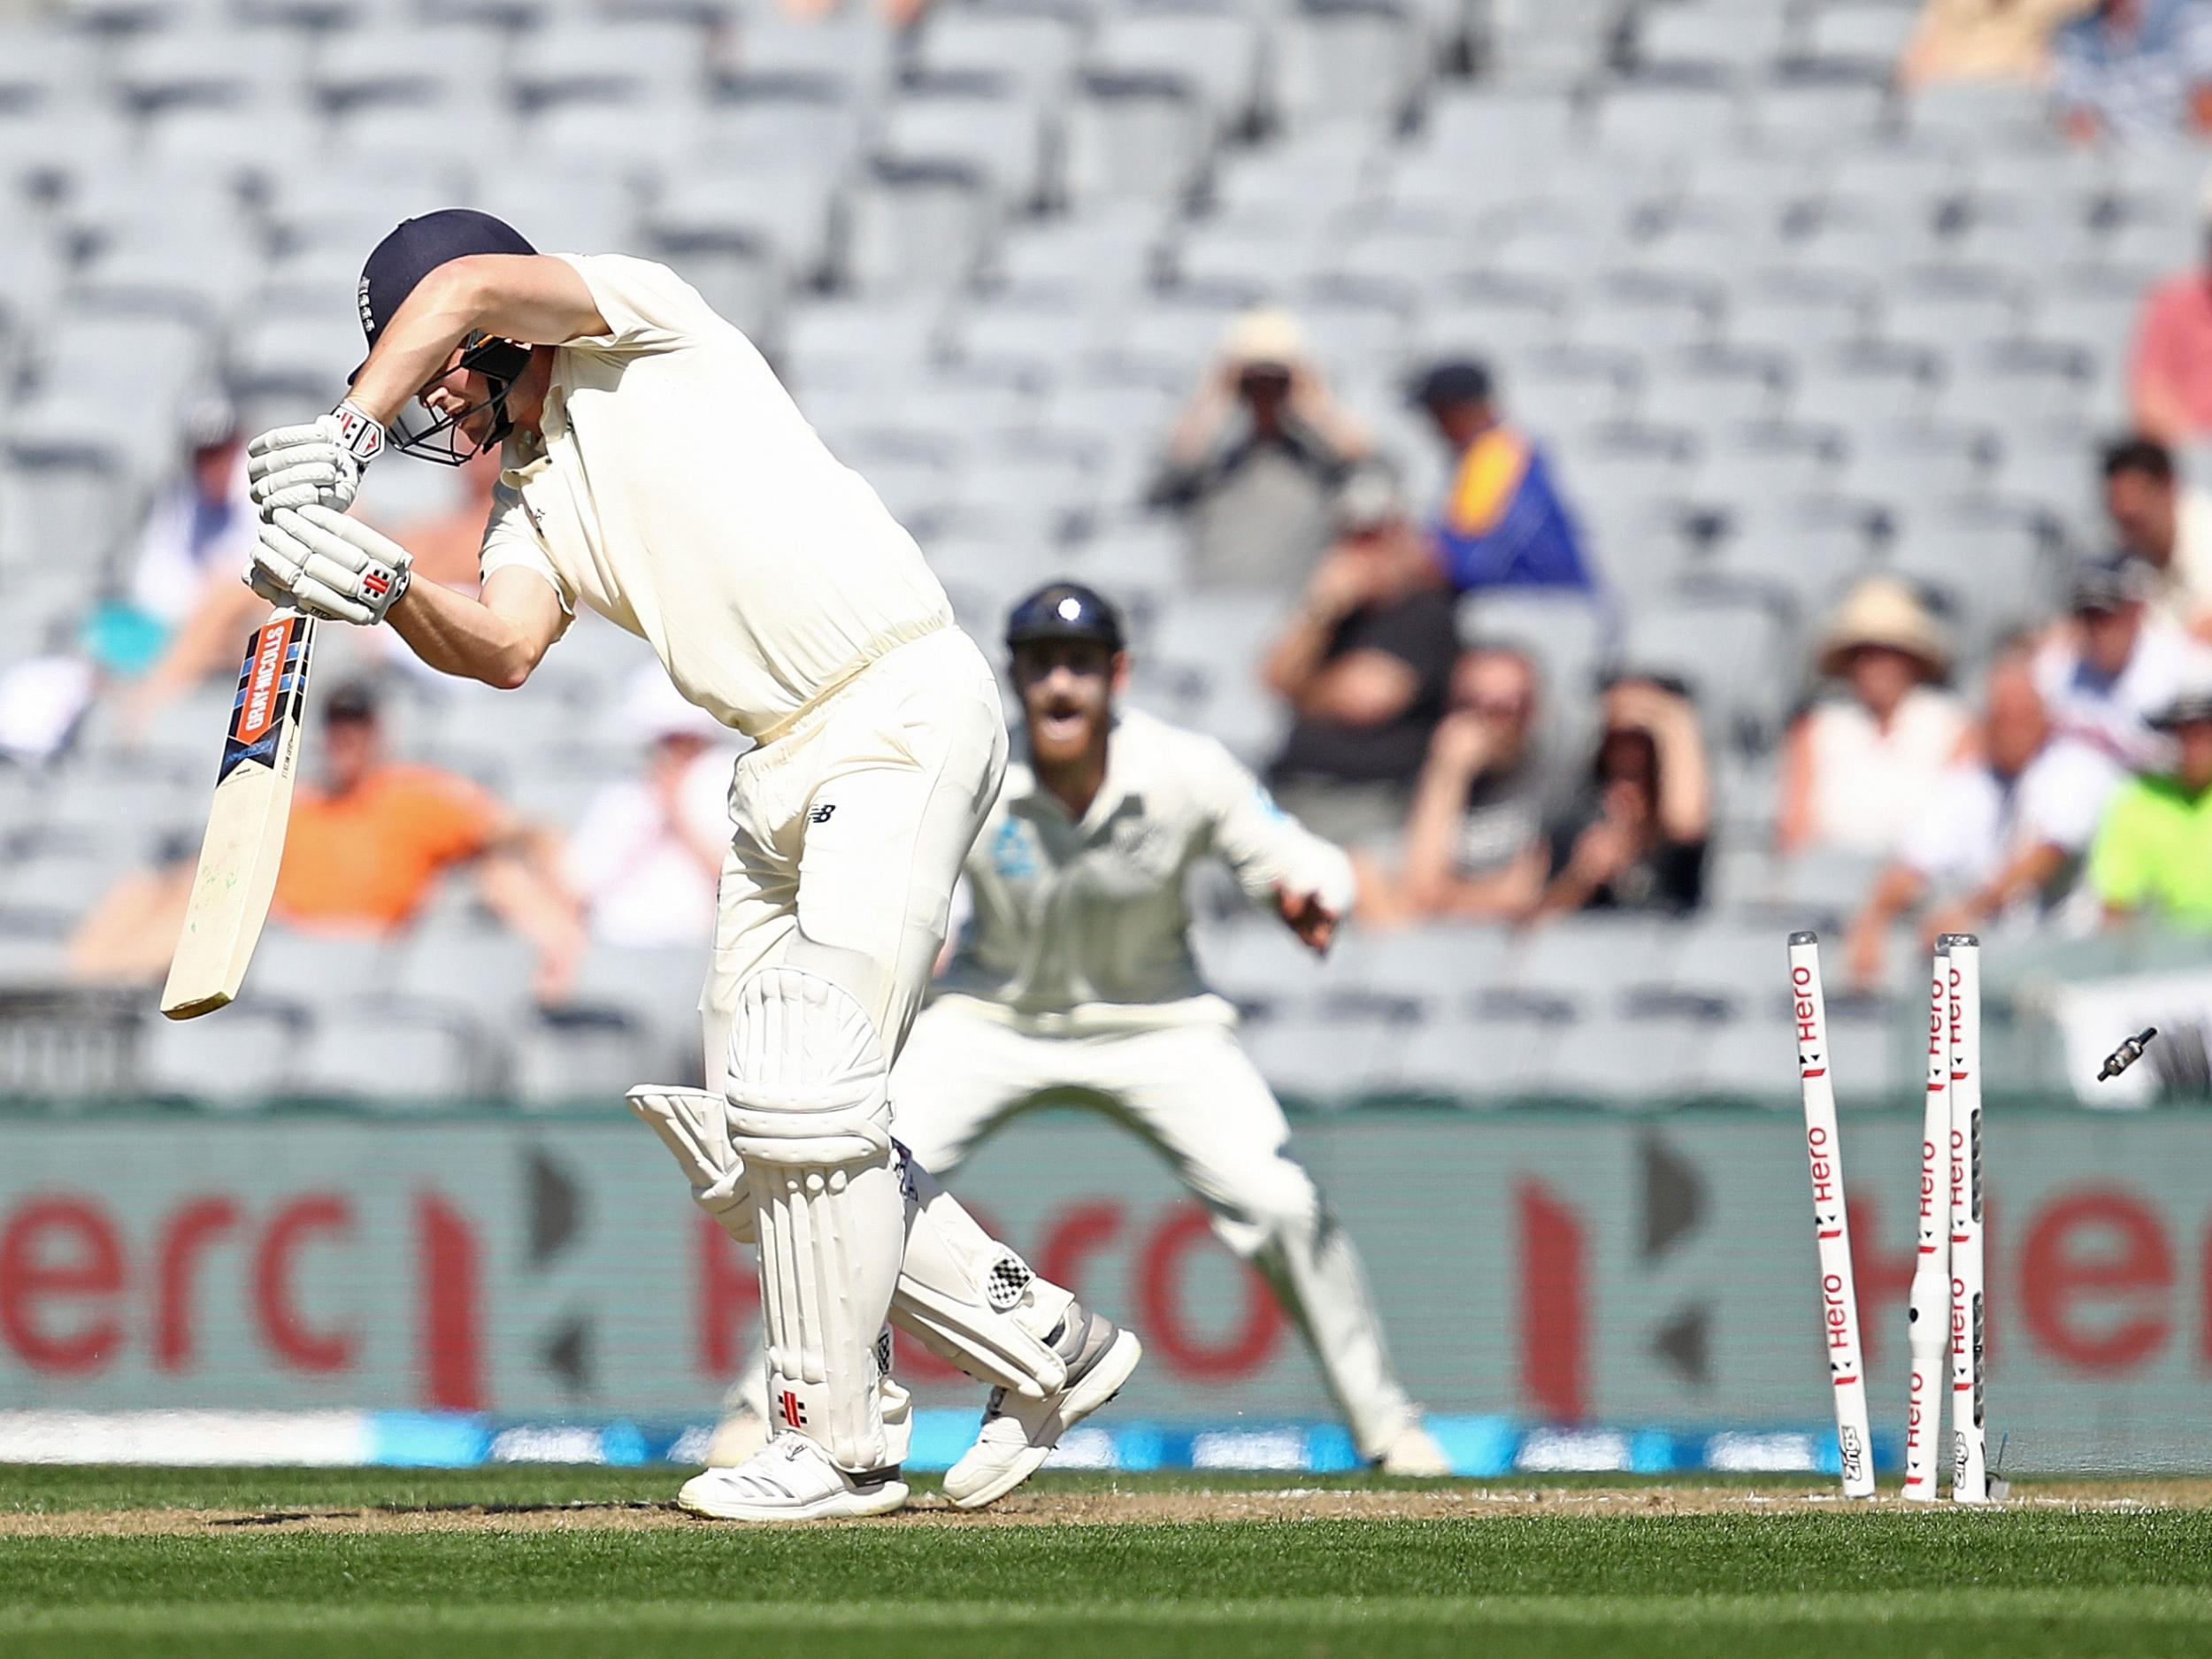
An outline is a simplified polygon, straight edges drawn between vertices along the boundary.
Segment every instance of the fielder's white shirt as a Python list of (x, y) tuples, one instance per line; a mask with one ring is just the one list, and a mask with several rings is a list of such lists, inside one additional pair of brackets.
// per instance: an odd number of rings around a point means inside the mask
[(913, 541), (860, 476), (833, 458), (750, 342), (664, 265), (622, 256), (562, 256), (585, 280), (610, 332), (557, 348), (540, 440), (518, 433), (509, 440), (480, 558), (481, 574), (518, 565), (544, 577), (571, 611), (580, 601), (650, 644), (685, 698), (758, 741), (772, 741), (796, 714), (895, 647), (952, 624), (950, 604)]
[(1133, 710), (1120, 711), (1110, 737), (1106, 778), (1080, 822), (1017, 759), (964, 867), (972, 910), (937, 994), (962, 997), (1036, 1028), (1071, 1031), (1234, 1020), (1232, 1005), (1206, 989), (1191, 950), (1185, 885), (1193, 865), (1210, 856), (1224, 859), (1253, 900), (1272, 905), (1277, 884), (1315, 895), (1340, 915), (1350, 909), (1354, 887), (1350, 862), (1340, 849), (1307, 831), (1277, 806), (1256, 778), (1217, 741)]

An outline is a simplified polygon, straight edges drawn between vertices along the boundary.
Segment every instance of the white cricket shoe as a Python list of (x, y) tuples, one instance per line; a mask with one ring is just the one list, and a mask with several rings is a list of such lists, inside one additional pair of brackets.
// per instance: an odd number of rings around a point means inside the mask
[(1112, 1400), (1141, 1360), (1142, 1348), (1135, 1335), (1071, 1303), (1061, 1336), (1053, 1345), (1071, 1359), (1064, 1388), (1042, 1400), (1024, 1399), (999, 1387), (991, 1394), (979, 1439), (945, 1476), (941, 1490), (956, 1507), (971, 1509), (983, 1507), (1009, 1493), (1036, 1471), (1066, 1430)]
[(1417, 1417), (1402, 1430), (1378, 1462), (1380, 1471), (1394, 1476), (1429, 1478), (1448, 1476), (1454, 1472), (1447, 1455)]
[(712, 1518), (753, 1522), (775, 1522), (856, 1517), (888, 1513), (904, 1506), (910, 1492), (895, 1464), (859, 1477), (842, 1471), (810, 1439), (785, 1432), (737, 1468), (710, 1468), (686, 1483), (678, 1495), (680, 1508)]
[[(747, 1402), (733, 1405), (715, 1428), (706, 1449), (705, 1463), (713, 1468), (733, 1468), (744, 1463), (770, 1442), (773, 1429), (764, 1415)], [(886, 1376), (879, 1383), (881, 1417), (889, 1440), (890, 1463), (902, 1463), (906, 1460), (911, 1435), (911, 1404), (910, 1393)]]

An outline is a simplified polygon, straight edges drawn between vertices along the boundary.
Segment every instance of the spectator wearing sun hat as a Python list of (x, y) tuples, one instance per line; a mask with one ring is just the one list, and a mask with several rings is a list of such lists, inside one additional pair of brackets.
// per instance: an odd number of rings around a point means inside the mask
[(1838, 685), (1840, 695), (1824, 697), (1794, 721), (1784, 743), (1778, 846), (1786, 854), (1821, 849), (1886, 856), (1895, 851), (1901, 832), (1962, 750), (1971, 724), (1968, 709), (1943, 686), (1954, 657), (1950, 641), (1919, 595), (1903, 580), (1878, 575), (1856, 586), (1831, 618), (1821, 639), (1816, 662), (1821, 677)]

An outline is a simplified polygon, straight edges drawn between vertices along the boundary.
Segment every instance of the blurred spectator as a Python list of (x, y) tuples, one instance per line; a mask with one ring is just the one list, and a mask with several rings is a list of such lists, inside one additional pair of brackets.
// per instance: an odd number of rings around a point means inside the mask
[[(363, 683), (339, 686), (326, 701), (319, 750), (323, 782), (297, 785), (272, 909), (273, 921), (311, 932), (394, 935), (411, 922), (442, 875), (465, 864), (475, 864), (481, 894), (489, 909), (541, 950), (540, 994), (550, 999), (562, 992), (580, 946), (572, 910), (556, 878), (557, 849), (549, 836), (522, 823), (476, 784), (446, 772), (389, 760), (375, 695)], [(104, 899), (71, 941), (71, 971), (80, 979), (151, 980), (165, 969), (188, 894), (196, 849), (179, 849), (177, 859), (153, 875), (129, 876)]]
[[(234, 413), (226, 403), (209, 400), (187, 411), (180, 475), (152, 497), (126, 593), (94, 603), (68, 645), (56, 627), (49, 652), (0, 665), (0, 755), (29, 762), (46, 761), (60, 751), (105, 683), (139, 677), (162, 657), (174, 632), (213, 588), (245, 594), (238, 580), (252, 545), (256, 520), (246, 491), (243, 451)], [(227, 640), (234, 667), (243, 628)]]
[(1943, 631), (1913, 588), (1891, 577), (1874, 577), (1854, 588), (1829, 624), (1817, 657), (1820, 674), (1842, 682), (1846, 695), (1821, 701), (1794, 721), (1784, 741), (1778, 847), (1786, 855), (1816, 848), (1882, 856), (1894, 850), (1898, 835), (1960, 754), (1970, 721), (1959, 699), (1939, 686), (1951, 666), (1951, 647)]
[(2200, 192), (2199, 208), (2200, 263), (2154, 284), (2145, 296), (2131, 347), (2128, 371), (2130, 406), (2134, 425), (2146, 435), (2170, 445), (2187, 445), (2212, 435), (2212, 184)]
[(1585, 797), (1550, 833), (1550, 876), (1533, 910), (1533, 918), (1584, 910), (1633, 910), (1682, 915), (1701, 906), (1710, 820), (1709, 768), (1694, 710), (1682, 684), (1664, 677), (1628, 676), (1613, 682), (1603, 694), (1601, 731)]
[(1498, 588), (1556, 588), (1591, 592), (1597, 587), (1574, 522), (1555, 486), (1544, 452), (1532, 439), (1505, 424), (1495, 404), (1492, 378), (1484, 365), (1453, 359), (1433, 365), (1415, 385), (1413, 401), (1428, 414), (1451, 458), (1447, 497), (1434, 531), (1436, 561), (1447, 581), (1460, 593)]
[(234, 412), (227, 403), (208, 403), (190, 411), (185, 423), (187, 461), (184, 475), (154, 496), (142, 534), (127, 595), (132, 608), (166, 630), (180, 622), (196, 605), (211, 578), (235, 582), (251, 551), (257, 522), (248, 494), (242, 442)]
[(1539, 677), (1533, 663), (1517, 649), (1482, 646), (1462, 656), (1452, 677), (1452, 710), (1438, 726), (1420, 775), (1408, 828), (1400, 891), (1379, 903), (1384, 920), (1412, 916), (1505, 920), (1529, 913), (1540, 895), (1550, 864), (1545, 834), (1551, 785), (1539, 745)]
[(2036, 656), (2036, 682), (2060, 733), (2089, 744), (2131, 771), (2164, 764), (2170, 744), (2152, 725), (2149, 718), (2205, 672), (2206, 653), (2181, 627), (2147, 609), (2154, 578), (2147, 567), (2131, 557), (2085, 562), (2077, 572), (2070, 599), (2071, 623), (2058, 629)]
[(1186, 511), (1192, 522), (1189, 575), (1198, 587), (1279, 588), (1302, 580), (1328, 543), (1330, 497), (1349, 465), (1365, 456), (1369, 443), (1352, 417), (1328, 394), (1293, 317), (1279, 310), (1260, 308), (1236, 319), (1171, 436), (1164, 468), (1152, 492), (1155, 503)]
[(733, 754), (732, 733), (681, 697), (657, 664), (638, 670), (626, 699), (626, 726), (641, 734), (649, 745), (642, 775), (607, 784), (589, 803), (567, 843), (562, 866), (569, 887), (583, 906), (587, 931), (594, 940), (626, 949), (706, 944), (712, 937), (719, 872), (732, 837), (727, 803)]
[(1908, 90), (1946, 81), (2000, 81), (2041, 84), (2050, 73), (2050, 37), (2058, 25), (2085, 9), (2091, 0), (1927, 0), (1901, 58), (1898, 76)]
[(1317, 833), (1355, 850), (1396, 840), (1403, 829), (1413, 787), (1446, 703), (1458, 648), (1453, 601), (1429, 582), (1424, 543), (1408, 518), (1395, 479), (1385, 467), (1371, 463), (1350, 474), (1334, 503), (1339, 540), (1309, 581), (1305, 601), (1267, 655), (1263, 672), (1269, 687), (1289, 703), (1296, 717), (1269, 780), (1284, 808)]
[(1851, 981), (1863, 990), (1880, 985), (1886, 933), (1899, 918), (1932, 900), (1922, 933), (1978, 930), (2023, 906), (2048, 912), (2068, 895), (2108, 801), (2124, 774), (2094, 749), (2057, 737), (2036, 684), (2030, 654), (2017, 649), (2001, 657), (1988, 674), (1978, 755), (1951, 769), (1907, 824), (1895, 859), (1878, 877), (1850, 932), (1847, 948)]
[(2212, 640), (2212, 494), (2181, 483), (2170, 449), (2154, 439), (2134, 435), (2107, 447), (2102, 462), (2104, 505), (2120, 549), (2142, 562), (2153, 575), (2152, 611), (2184, 627), (2200, 641)]
[(2170, 765), (2131, 779), (2113, 797), (2090, 852), (2089, 881), (2109, 920), (2122, 920), (2146, 912), (2193, 930), (2212, 929), (2212, 692), (2200, 681), (2168, 702), (2152, 716), (2153, 723), (2174, 740), (2175, 758)]
[(2082, 142), (2101, 138), (2160, 139), (2187, 132), (2212, 132), (2212, 19), (2199, 0), (2098, 0), (2092, 12), (2064, 25), (2053, 38), (2055, 91), (2062, 123), (2068, 135)]

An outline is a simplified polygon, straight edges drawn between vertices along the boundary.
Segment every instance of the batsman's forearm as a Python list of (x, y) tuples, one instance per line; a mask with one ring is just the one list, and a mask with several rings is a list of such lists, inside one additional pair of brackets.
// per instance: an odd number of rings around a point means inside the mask
[(481, 286), (465, 268), (471, 262), (458, 261), (433, 272), (420, 282), (391, 318), (353, 385), (348, 399), (376, 420), (389, 426), (414, 396), (443, 372), (454, 349), (481, 326), (480, 314), (487, 300)]
[(388, 620), (411, 650), (427, 665), (448, 675), (478, 680), (505, 690), (520, 687), (542, 656), (546, 643), (536, 641), (518, 622), (498, 614), (482, 603), (433, 582), (412, 583), (390, 611)]

